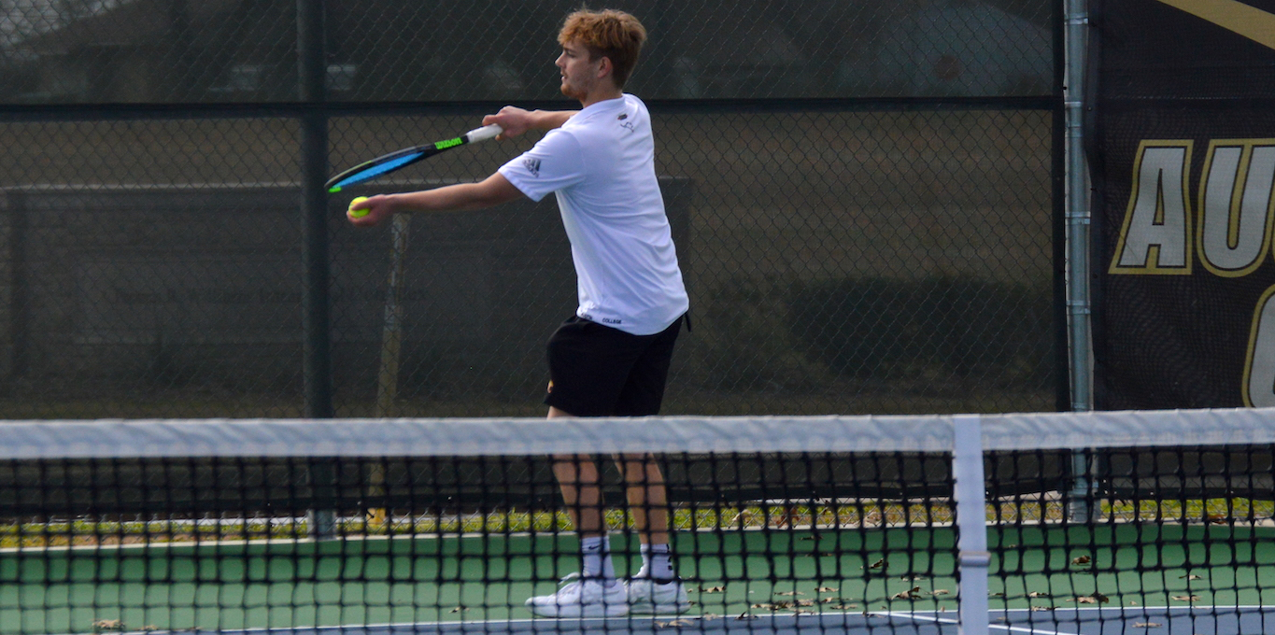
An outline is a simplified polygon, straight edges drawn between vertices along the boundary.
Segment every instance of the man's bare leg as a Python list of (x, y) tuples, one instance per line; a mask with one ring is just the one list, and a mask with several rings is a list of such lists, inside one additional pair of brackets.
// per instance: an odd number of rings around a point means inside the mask
[[(629, 613), (627, 586), (617, 580), (613, 569), (601, 506), (602, 500), (598, 469), (592, 456), (554, 456), (553, 470), (569, 513), (574, 521), (580, 539), (581, 563), (579, 578), (563, 585), (553, 594), (529, 598), (526, 602), (536, 616), (561, 618), (596, 617), (619, 617)], [(571, 417), (569, 413), (551, 407), (548, 416), (552, 418)]]
[(659, 466), (654, 462), (654, 457), (649, 455), (624, 455), (618, 458), (618, 462), (626, 484), (626, 497), (642, 544), (668, 544), (669, 540), (667, 497), (665, 485)]
[(684, 584), (678, 579), (673, 566), (670, 548), (670, 532), (666, 485), (658, 465), (652, 455), (624, 455), (616, 458), (626, 483), (626, 496), (641, 542), (642, 567), (627, 584), (629, 608), (631, 614), (678, 614), (686, 611), (690, 606)]
[[(614, 580), (614, 571), (609, 559), (609, 547), (606, 543), (607, 534), (602, 511), (603, 498), (600, 483), (599, 471), (593, 457), (586, 455), (558, 455), (554, 457), (553, 471), (565, 503), (582, 544), (584, 559), (581, 575), (588, 577), (601, 577)], [(571, 417), (572, 415), (551, 406), (548, 415), (550, 419)], [(599, 551), (594, 551), (595, 544)]]
[(649, 455), (623, 455), (617, 459), (626, 484), (626, 496), (642, 546), (643, 567), (636, 577), (650, 577), (666, 580), (676, 577), (672, 567), (670, 549), (669, 517), (666, 486), (660, 469), (653, 456)]

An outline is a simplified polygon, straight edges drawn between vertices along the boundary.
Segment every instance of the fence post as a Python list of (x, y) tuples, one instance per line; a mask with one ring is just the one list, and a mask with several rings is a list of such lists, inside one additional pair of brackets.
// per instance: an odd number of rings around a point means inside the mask
[[(325, 101), (326, 59), (324, 47), (324, 9), (322, 0), (297, 0), (298, 100), (309, 107), (301, 117), (301, 209), (303, 225), (303, 261), (305, 276), (303, 291), (303, 364), (305, 417), (316, 419), (330, 418), (334, 416), (330, 332), (330, 265), (326, 191), (323, 186), (326, 180), (328, 143), (326, 112), (321, 108)], [(335, 514), (331, 508), (319, 508), (324, 498), (331, 498), (335, 475), (331, 461), (320, 460), (311, 465), (310, 475), (316, 506), (309, 514), (309, 532), (318, 539), (335, 536)]]
[(297, 0), (299, 101), (312, 107), (302, 114), (301, 137), (301, 201), (303, 224), (303, 256), (305, 279), (303, 295), (305, 415), (310, 418), (329, 418), (333, 416), (330, 346), (330, 278), (329, 245), (326, 192), (323, 187), (327, 171), (327, 127), (326, 114), (321, 107), (325, 99), (326, 66), (324, 48), (323, 0)]
[[(1091, 310), (1089, 253), (1090, 247), (1089, 237), (1091, 217), (1087, 167), (1083, 149), (1084, 83), (1088, 20), (1086, 0), (1066, 0), (1066, 86), (1065, 101), (1067, 116), (1067, 196), (1069, 288), (1068, 305), (1070, 319), (1072, 366), (1070, 377), (1073, 411), (1081, 412), (1093, 410), (1090, 330)], [(1090, 481), (1084, 451), (1077, 451), (1072, 454), (1071, 469), (1072, 484), (1068, 498), (1068, 516), (1071, 521), (1082, 523), (1092, 520), (1093, 514), (1089, 506)]]

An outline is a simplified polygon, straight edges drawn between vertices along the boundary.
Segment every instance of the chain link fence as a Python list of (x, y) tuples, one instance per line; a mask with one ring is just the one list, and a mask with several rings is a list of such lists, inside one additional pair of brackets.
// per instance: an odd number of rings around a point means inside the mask
[[(543, 416), (544, 341), (575, 306), (574, 273), (555, 204), (525, 201), (471, 214), (417, 215), (395, 226), (355, 231), (341, 213), (352, 196), (483, 178), (536, 141), (532, 137), (466, 147), (323, 202), (326, 254), (308, 247), (307, 121), (320, 120), (331, 172), (400, 147), (455, 136), (504, 104), (569, 109), (557, 93), (556, 28), (578, 2), (173, 0), (3, 0), (0, 8), (0, 138), (7, 149), (0, 162), (0, 417), (293, 417), (326, 410), (339, 416)], [(1046, 2), (719, 2), (648, 0), (610, 3), (642, 18), (652, 36), (628, 90), (648, 100), (654, 118), (659, 175), (692, 300), (693, 331), (679, 339), (665, 412), (696, 414), (798, 414), (1053, 410), (1067, 381), (1059, 361), (1058, 239), (1059, 123), (1055, 56), (1058, 7)], [(303, 58), (321, 48), (322, 90), (306, 90)], [(327, 281), (318, 294), (307, 293), (318, 252)], [(321, 38), (298, 26), (322, 9)], [(307, 318), (318, 304), (327, 321)]]

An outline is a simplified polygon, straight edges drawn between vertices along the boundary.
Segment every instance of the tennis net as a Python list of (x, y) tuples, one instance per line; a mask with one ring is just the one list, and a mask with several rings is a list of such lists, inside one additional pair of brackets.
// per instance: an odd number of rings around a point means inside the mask
[[(12, 422), (5, 425), (0, 460), (0, 633), (206, 632), (387, 633), (707, 631), (881, 633), (982, 633), (1271, 632), (1275, 620), (1264, 607), (1275, 590), (1275, 493), (1271, 456), (1275, 411), (1237, 410), (980, 416), (577, 419), (564, 421), (475, 419), (294, 421), (260, 420)], [(590, 464), (600, 468), (593, 502)]]

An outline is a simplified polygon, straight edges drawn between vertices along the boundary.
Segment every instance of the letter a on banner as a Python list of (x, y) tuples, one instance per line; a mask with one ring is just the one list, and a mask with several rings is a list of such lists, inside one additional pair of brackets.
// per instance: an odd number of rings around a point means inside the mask
[(1193, 141), (1187, 140), (1152, 141), (1145, 140), (1140, 143), (1134, 167), (1130, 199), (1116, 251), (1110, 266), (1109, 274), (1189, 275), (1191, 271), (1191, 215), (1188, 178)]

